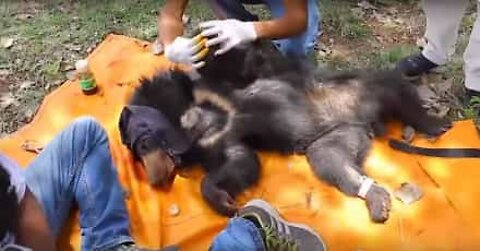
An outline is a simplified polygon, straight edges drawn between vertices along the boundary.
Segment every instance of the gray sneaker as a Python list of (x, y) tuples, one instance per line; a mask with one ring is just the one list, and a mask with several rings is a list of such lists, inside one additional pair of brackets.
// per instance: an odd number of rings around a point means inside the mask
[(244, 207), (239, 210), (239, 217), (247, 219), (253, 222), (261, 230), (266, 250), (285, 250), (308, 251), (323, 251), (327, 249), (321, 237), (311, 228), (305, 225), (288, 222), (281, 218), (277, 210), (265, 201), (259, 199), (255, 199), (248, 202)]

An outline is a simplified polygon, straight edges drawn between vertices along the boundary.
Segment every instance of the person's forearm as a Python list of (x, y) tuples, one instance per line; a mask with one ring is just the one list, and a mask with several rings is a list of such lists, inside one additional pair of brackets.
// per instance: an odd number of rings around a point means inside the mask
[(179, 36), (183, 35), (184, 30), (183, 23), (178, 21), (178, 20), (167, 17), (164, 18), (160, 17), (159, 20), (159, 34), (160, 42), (165, 45), (167, 45), (171, 43)]
[(188, 0), (169, 0), (163, 7), (158, 18), (158, 32), (159, 38), (162, 44), (167, 45), (173, 42), (176, 37), (183, 35), (184, 29), (182, 20), (182, 16), (188, 2)]
[(280, 19), (282, 20), (275, 20), (259, 22), (254, 23), (255, 29), (257, 34), (257, 38), (264, 39), (281, 39), (295, 36), (301, 34), (306, 28), (306, 21), (304, 24), (302, 21), (294, 22), (286, 20)]
[(256, 22), (254, 24), (257, 35), (258, 38), (269, 39), (279, 39), (291, 37), (302, 34), (307, 29), (308, 19), (308, 11), (307, 0), (283, 0), (285, 10), (285, 14), (281, 17), (273, 20)]

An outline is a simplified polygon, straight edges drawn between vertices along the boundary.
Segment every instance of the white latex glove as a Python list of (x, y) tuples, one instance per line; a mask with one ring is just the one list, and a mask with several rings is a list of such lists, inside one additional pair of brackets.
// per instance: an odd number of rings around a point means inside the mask
[(207, 40), (206, 45), (208, 47), (215, 45), (220, 44), (220, 48), (215, 53), (215, 55), (220, 55), (225, 53), (234, 47), (242, 43), (249, 42), (257, 39), (257, 34), (255, 30), (253, 22), (244, 22), (234, 19), (229, 19), (225, 20), (216, 20), (204, 22), (200, 24), (200, 28), (203, 30), (201, 34), (205, 37), (209, 37), (213, 36), (214, 37)]
[(201, 60), (206, 56), (208, 49), (205, 44), (206, 44), (206, 40), (201, 36), (197, 36), (191, 39), (183, 37), (178, 37), (170, 44), (165, 47), (165, 55), (167, 59), (173, 62), (178, 63), (189, 65), (197, 69), (203, 67), (205, 64), (205, 62)]

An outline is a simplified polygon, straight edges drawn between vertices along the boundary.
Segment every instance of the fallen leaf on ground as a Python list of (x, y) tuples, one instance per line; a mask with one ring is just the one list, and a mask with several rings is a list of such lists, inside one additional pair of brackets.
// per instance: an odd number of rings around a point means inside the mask
[(91, 45), (93, 46), (88, 47), (86, 51), (88, 53), (94, 52), (93, 51), (96, 47), (96, 45)]
[(0, 76), (5, 76), (10, 75), (11, 72), (8, 70), (4, 69), (0, 69)]
[(24, 113), (24, 117), (26, 121), (30, 121), (33, 117), (35, 113), (35, 112), (36, 111), (31, 108), (27, 109)]
[(3, 38), (1, 39), (0, 40), (0, 45), (4, 48), (8, 49), (12, 47), (14, 42), (14, 39), (12, 38)]
[(0, 96), (0, 108), (5, 108), (16, 103), (15, 97), (10, 93), (6, 93), (1, 95)]
[(33, 16), (32, 14), (24, 13), (20, 13), (22, 14), (17, 14), (15, 17), (19, 20), (25, 21), (32, 18)]
[(363, 0), (361, 1), (356, 5), (365, 10), (375, 10), (378, 8), (376, 7), (369, 2), (365, 0)]
[(72, 81), (76, 79), (77, 78), (76, 71), (75, 69), (71, 70), (70, 70), (66, 72), (66, 75), (67, 79)]
[(21, 83), (19, 87), (20, 91), (21, 90), (27, 89), (36, 83), (33, 81), (25, 81)]
[(182, 20), (183, 24), (188, 24), (190, 21), (190, 16), (186, 15), (182, 15)]
[(426, 38), (424, 37), (420, 37), (422, 38), (418, 38), (416, 41), (416, 46), (421, 47), (419, 48), (424, 48), (427, 44), (428, 42)]
[(63, 71), (67, 72), (68, 71), (75, 70), (75, 67), (73, 65), (69, 64), (68, 64), (63, 67)]

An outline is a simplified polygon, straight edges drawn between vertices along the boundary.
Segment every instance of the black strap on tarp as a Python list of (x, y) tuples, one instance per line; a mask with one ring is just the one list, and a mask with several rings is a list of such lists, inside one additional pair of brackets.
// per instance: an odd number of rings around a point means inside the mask
[(416, 154), (435, 157), (458, 158), (480, 158), (480, 148), (432, 148), (415, 146), (403, 141), (393, 139), (389, 139), (389, 146), (396, 150), (412, 154)]

